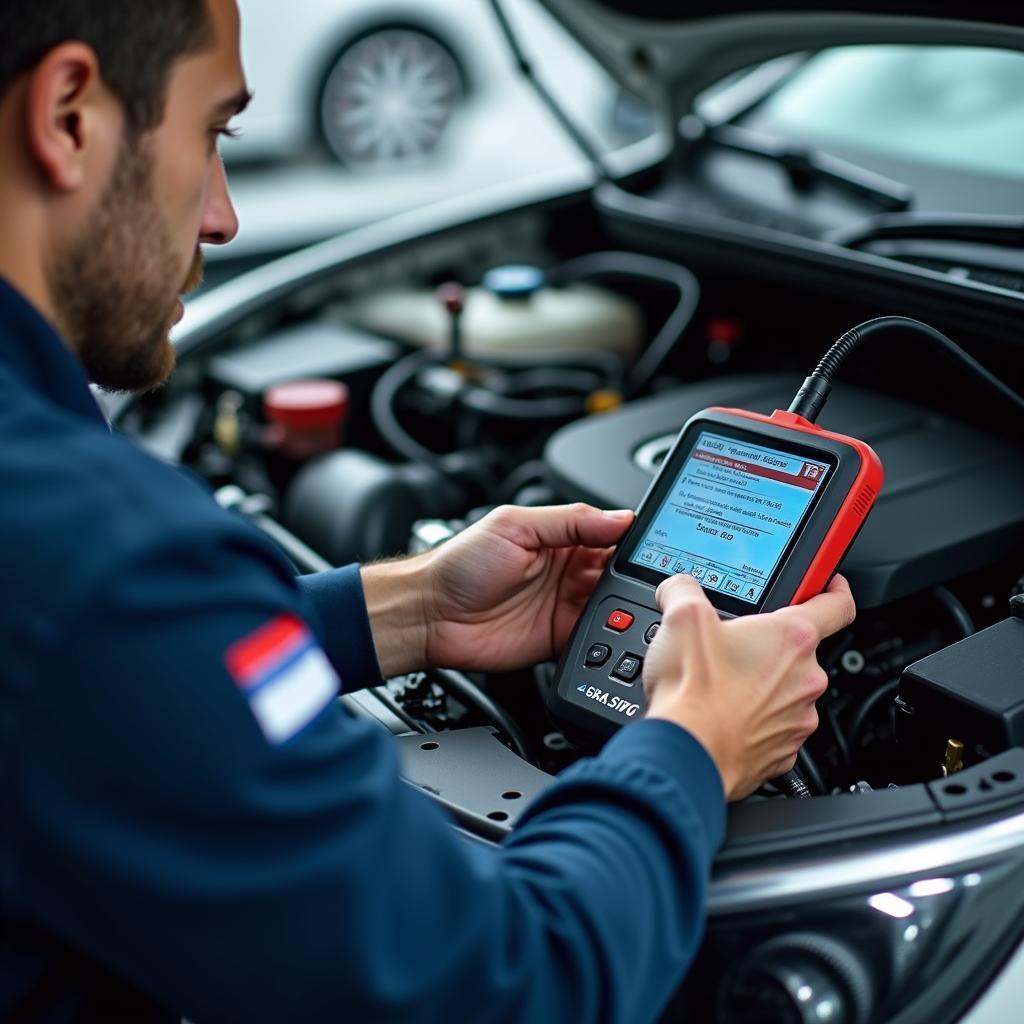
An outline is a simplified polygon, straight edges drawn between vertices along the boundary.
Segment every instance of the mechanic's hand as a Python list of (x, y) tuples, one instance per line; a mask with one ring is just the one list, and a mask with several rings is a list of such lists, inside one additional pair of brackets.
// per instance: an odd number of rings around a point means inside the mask
[(698, 582), (683, 574), (661, 583), (656, 597), (662, 612), (662, 625), (647, 654), (643, 675), (648, 701), (647, 717), (671, 720), (691, 732), (710, 754), (720, 772), (727, 799), (734, 800), (749, 794), (763, 781), (793, 769), (799, 748), (819, 724), (814, 702), (826, 689), (828, 678), (815, 659), (819, 641), (852, 623), (856, 611), (847, 581), (837, 575), (826, 592), (801, 605), (721, 622)]
[(428, 570), (430, 583), (427, 611), (427, 658), (429, 664), (480, 670), (501, 670), (527, 666), (559, 656), (615, 545), (633, 521), (632, 511), (605, 512), (584, 504), (536, 508), (502, 506), (437, 549)]
[(471, 670), (508, 670), (551, 659), (561, 652), (612, 551), (634, 518), (630, 510), (603, 511), (581, 504), (535, 508), (502, 506), (437, 549), (420, 556), (364, 566), (361, 574), (378, 661), (385, 677), (436, 665)]

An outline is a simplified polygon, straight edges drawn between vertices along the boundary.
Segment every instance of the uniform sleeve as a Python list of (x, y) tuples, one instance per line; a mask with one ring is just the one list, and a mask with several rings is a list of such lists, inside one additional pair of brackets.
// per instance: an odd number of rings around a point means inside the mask
[(372, 634), (358, 565), (349, 565), (342, 568), (296, 577), (296, 582), (310, 612), (318, 626), (318, 637), (328, 657), (340, 672), (344, 691), (348, 692), (368, 686), (379, 685), (382, 680)]
[(573, 767), (534, 804), (522, 825), (500, 849), (462, 839), (434, 804), (400, 780), (391, 738), (375, 725), (349, 718), (334, 698), (274, 717), (259, 698), (311, 656), (321, 674), (329, 670), (301, 622), (302, 600), (243, 537), (226, 529), (221, 537), (168, 539), (126, 558), (78, 602), (62, 636), (41, 660), (12, 781), (17, 910), (195, 1022), (458, 1021), (491, 1022), (642, 1021), (654, 1018), (677, 984), (700, 939), (709, 864), (723, 833), (722, 791), (714, 765), (692, 737), (666, 722), (641, 722), (624, 729), (598, 757)]

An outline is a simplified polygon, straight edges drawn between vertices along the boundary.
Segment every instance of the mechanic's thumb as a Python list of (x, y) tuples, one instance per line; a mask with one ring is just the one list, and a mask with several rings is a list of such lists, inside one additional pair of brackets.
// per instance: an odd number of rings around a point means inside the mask
[(844, 577), (836, 575), (826, 591), (799, 605), (800, 612), (812, 621), (817, 631), (819, 639), (823, 639), (852, 624), (856, 614), (856, 606), (848, 583)]
[(683, 602), (696, 602), (711, 607), (710, 601), (699, 582), (691, 575), (687, 573), (674, 575), (662, 581), (658, 587), (655, 596), (658, 606), (664, 613), (671, 605)]
[[(513, 527), (517, 535), (511, 538), (529, 548), (556, 548), (580, 545), (585, 547), (606, 548), (617, 543), (633, 521), (634, 513), (629, 510), (603, 511), (582, 502), (568, 505), (535, 507), (514, 507), (505, 511), (504, 524)], [(522, 530), (528, 530), (532, 537), (523, 538), (517, 534)]]

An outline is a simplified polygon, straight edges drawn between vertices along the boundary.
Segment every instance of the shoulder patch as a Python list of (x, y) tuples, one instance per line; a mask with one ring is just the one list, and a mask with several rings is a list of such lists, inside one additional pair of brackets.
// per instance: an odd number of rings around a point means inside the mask
[(280, 745), (294, 737), (325, 709), (340, 692), (340, 681), (327, 658), (304, 623), (294, 615), (287, 613), (276, 617), (235, 643), (225, 652), (224, 661), (228, 672), (245, 697), (263, 733), (271, 744)]

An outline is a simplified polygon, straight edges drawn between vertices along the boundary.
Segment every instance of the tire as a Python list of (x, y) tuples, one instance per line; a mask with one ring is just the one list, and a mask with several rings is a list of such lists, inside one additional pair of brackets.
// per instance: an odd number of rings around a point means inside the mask
[(319, 132), (329, 152), (341, 163), (353, 170), (365, 171), (416, 164), (436, 148), (448, 124), (465, 99), (463, 75), (454, 55), (433, 36), (412, 28), (393, 27), (375, 30), (360, 37), (337, 56), (325, 77), (318, 101)]

